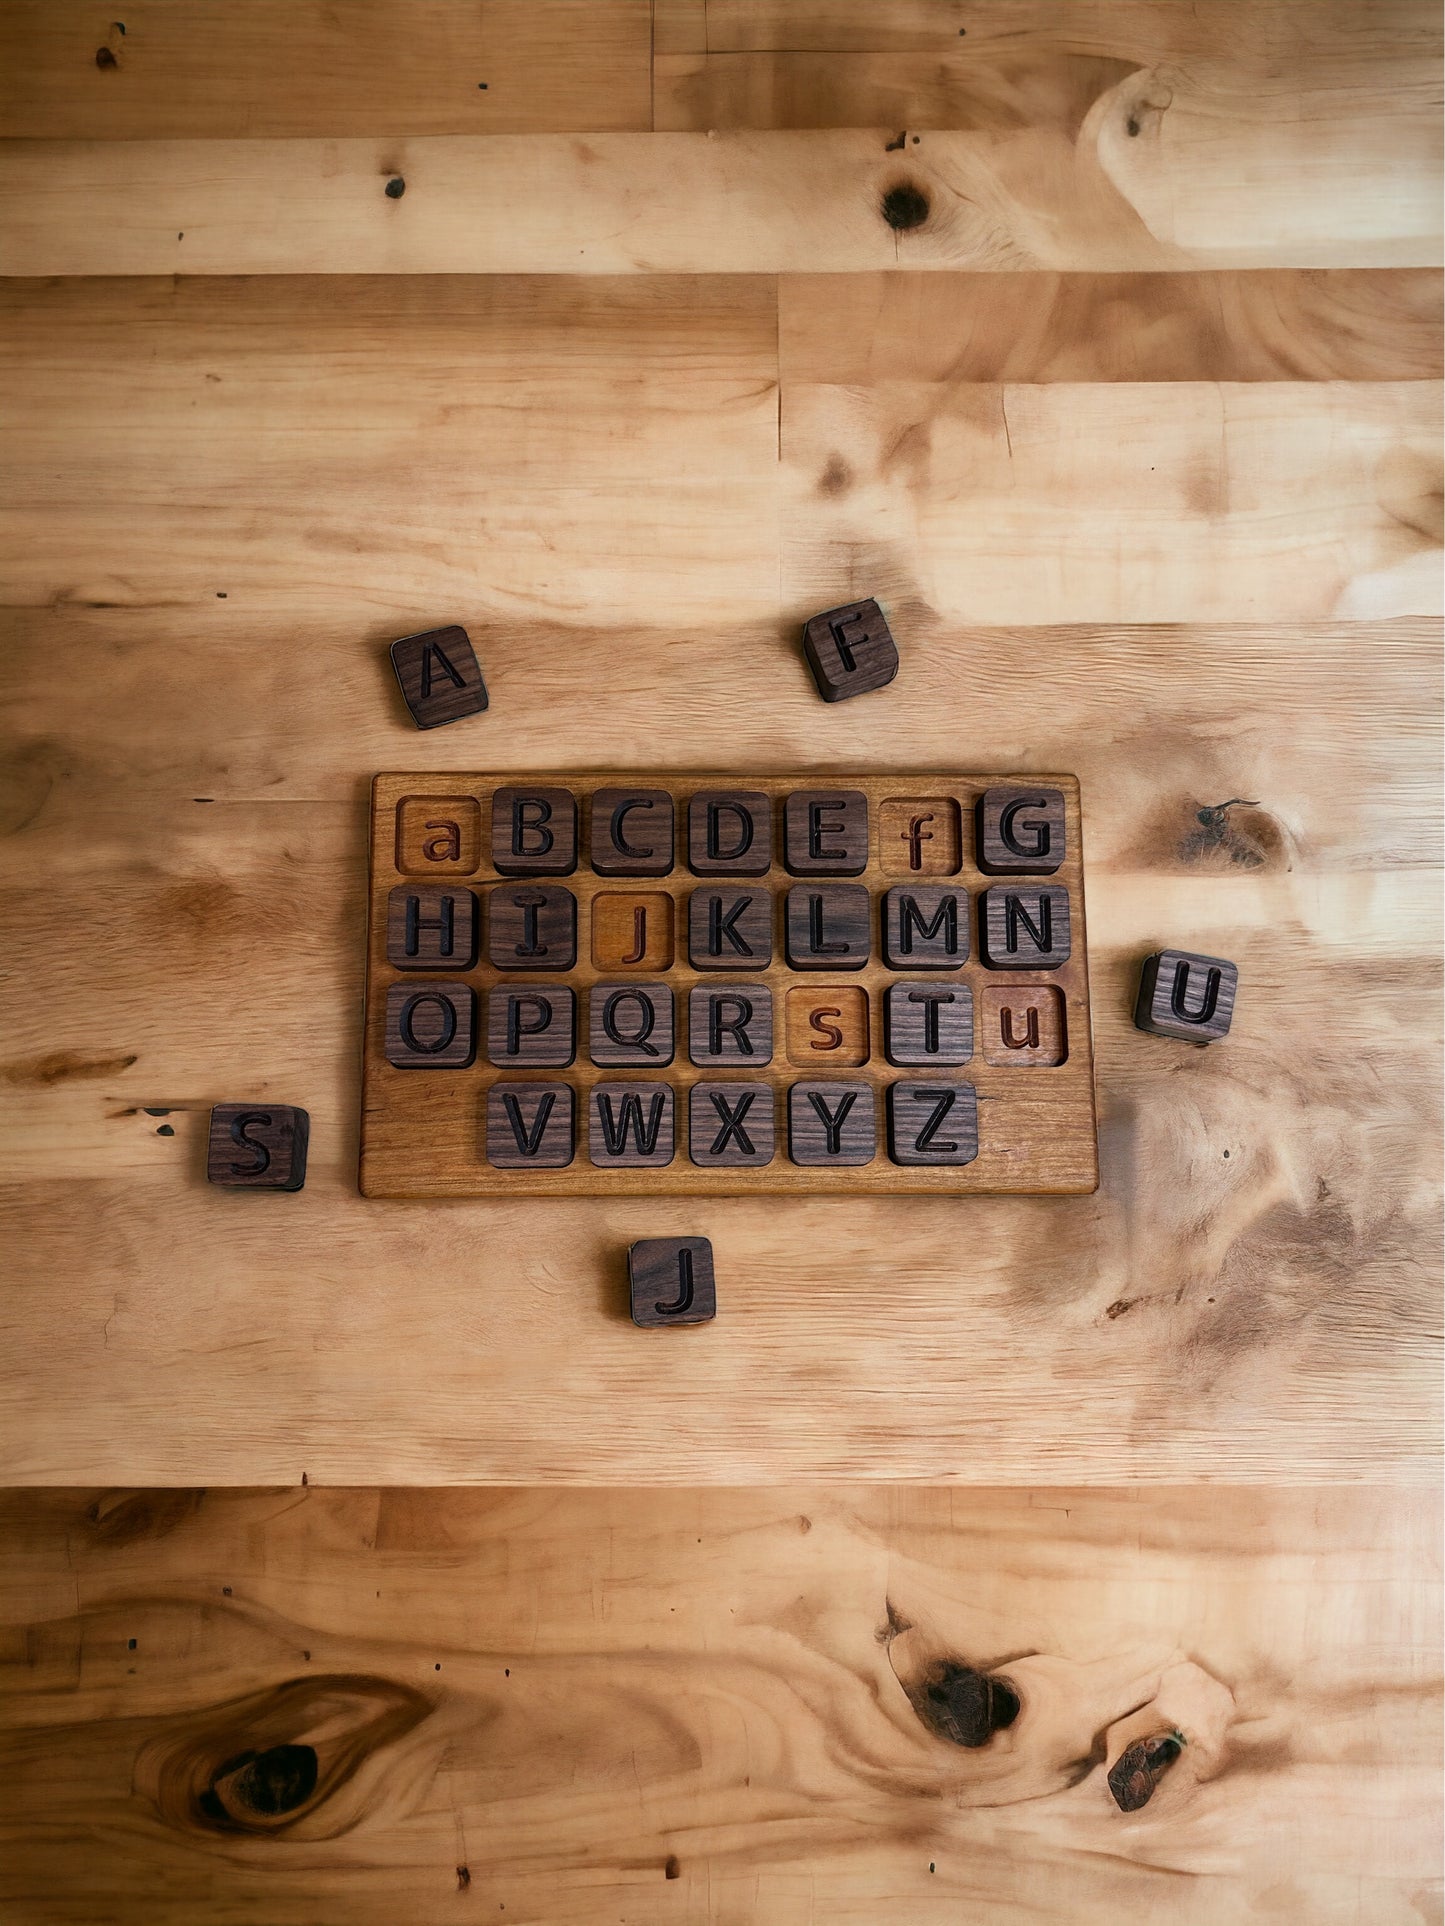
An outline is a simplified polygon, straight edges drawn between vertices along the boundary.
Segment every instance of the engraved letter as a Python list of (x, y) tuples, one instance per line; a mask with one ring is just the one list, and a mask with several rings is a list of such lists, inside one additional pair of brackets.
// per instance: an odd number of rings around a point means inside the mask
[(234, 1176), (254, 1176), (262, 1174), (270, 1166), (271, 1156), (267, 1147), (247, 1136), (246, 1131), (253, 1123), (268, 1129), (272, 1124), (271, 1113), (250, 1112), (237, 1116), (231, 1121), (230, 1134), (233, 1142), (255, 1153), (255, 1159), (247, 1164), (231, 1163), (230, 1170)]
[[(519, 858), (538, 858), (549, 854), (554, 847), (555, 839), (549, 824), (552, 814), (551, 801), (544, 797), (515, 797), (512, 806), (511, 854)], [(529, 845), (528, 836), (534, 836), (537, 840)], [(537, 812), (529, 818), (527, 811)]]
[(951, 1003), (956, 1000), (955, 992), (948, 990), (923, 989), (910, 991), (908, 997), (909, 1003), (920, 1003), (924, 1005), (924, 1036), (923, 1047), (926, 1054), (938, 1053), (940, 1047), (940, 1019), (938, 1006), (943, 1003)]
[(821, 1092), (809, 1092), (811, 1106), (824, 1126), (827, 1155), (834, 1156), (841, 1154), (841, 1130), (851, 1109), (856, 1103), (857, 1091), (848, 1091), (840, 1099), (836, 1114), (830, 1113)]
[(1200, 1024), (1207, 1024), (1215, 1014), (1222, 977), (1219, 968), (1210, 967), (1206, 973), (1205, 986), (1198, 1009), (1190, 1010), (1186, 1002), (1191, 963), (1182, 959), (1176, 966), (1171, 994), (1170, 1006), (1173, 1014), (1178, 1020)]
[(723, 1124), (713, 1142), (709, 1154), (716, 1156), (722, 1154), (730, 1139), (735, 1139), (741, 1153), (748, 1156), (755, 1155), (755, 1147), (743, 1126), (743, 1121), (755, 1098), (755, 1091), (747, 1091), (740, 1096), (735, 1107), (730, 1107), (724, 1094), (718, 1091), (710, 1093), (712, 1103)]
[[(655, 1057), (660, 1054), (657, 1046), (648, 1041), (656, 1022), (656, 1013), (651, 1000), (641, 989), (623, 989), (611, 993), (604, 1003), (601, 1020), (605, 1033), (615, 1044), (630, 1049), (637, 1049), (647, 1056)], [(634, 1035), (622, 1034), (617, 1023), (617, 1009), (626, 1002), (633, 1002), (638, 1006), (639, 1024)]]
[[(716, 1056), (723, 1053), (723, 1032), (731, 1033), (740, 1055), (754, 1055), (753, 1043), (747, 1032), (747, 1026), (752, 1020), (755, 1011), (751, 999), (741, 994), (709, 993), (709, 1054)], [(729, 1020), (723, 1016), (724, 1006), (731, 1006), (738, 1014)]]
[(461, 835), (459, 823), (446, 820), (427, 821), (424, 826), (426, 830), (439, 830), (445, 832), (443, 836), (430, 839), (423, 844), (423, 855), (427, 860), (435, 862), (458, 862), (461, 856)]

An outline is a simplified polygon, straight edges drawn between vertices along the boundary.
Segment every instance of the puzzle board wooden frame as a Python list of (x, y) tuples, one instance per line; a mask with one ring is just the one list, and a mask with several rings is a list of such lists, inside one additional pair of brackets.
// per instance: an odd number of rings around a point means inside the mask
[[(359, 1188), (369, 1197), (414, 1198), (552, 1196), (1087, 1193), (1098, 1186), (1079, 786), (1072, 775), (980, 776), (913, 773), (771, 776), (728, 773), (499, 773), (379, 773), (373, 784)], [(689, 1060), (687, 1015), (689, 990), (716, 980), (687, 961), (687, 901), (691, 893), (729, 880), (695, 875), (688, 866), (687, 806), (696, 791), (757, 790), (772, 798), (774, 845), (769, 873), (744, 880), (775, 898), (773, 961), (749, 977), (774, 992), (774, 1055), (767, 1069), (745, 1072), (776, 1092), (776, 1147), (771, 1163), (757, 1168), (702, 1168), (689, 1156), (688, 1097), (693, 1083), (739, 1077), (737, 1068), (702, 1068)], [(520, 785), (566, 788), (576, 797), (578, 861), (573, 873), (536, 879), (568, 888), (577, 899), (577, 951), (573, 969), (535, 978), (539, 985), (569, 984), (577, 996), (577, 1050), (570, 1068), (516, 1071), (497, 1068), (487, 1057), (486, 997), (493, 984), (514, 979), (487, 960), (488, 896), (494, 887), (518, 885), (491, 864), (491, 792)], [(388, 899), (393, 887), (439, 880), (398, 866), (398, 809), (404, 798), (475, 798), (480, 812), (479, 860), (467, 874), (451, 867), (444, 880), (469, 888), (483, 901), (483, 930), (475, 968), (454, 973), (476, 989), (479, 1043), (471, 1067), (446, 1071), (393, 1067), (385, 1052), (387, 990), (411, 974), (387, 962)], [(642, 1072), (593, 1064), (588, 1053), (588, 999), (592, 985), (618, 975), (594, 964), (589, 937), (595, 898), (618, 889), (668, 893), (674, 901), (675, 961), (660, 977), (673, 988), (677, 1014), (675, 1058), (644, 1080), (670, 1083), (675, 1095), (675, 1151), (667, 1166), (601, 1168), (589, 1160), (587, 1117), (592, 1092), (598, 1083), (640, 1079)], [(886, 985), (914, 972), (887, 967), (878, 929), (881, 897), (909, 878), (887, 869), (878, 831), (881, 805), (892, 800), (953, 798), (961, 812), (962, 844), (957, 875), (922, 879), (955, 884), (969, 892), (969, 958), (946, 978), (974, 989), (974, 1051), (966, 1065), (950, 1071), (897, 1068), (884, 1056), (883, 1007)], [(868, 887), (873, 922), (870, 960), (858, 971), (802, 972), (789, 966), (783, 935), (783, 899), (800, 881), (782, 862), (782, 807), (789, 793), (823, 787), (863, 791), (869, 803), (867, 868), (846, 880)], [(797, 1165), (789, 1154), (787, 1088), (824, 1075), (787, 1059), (786, 992), (802, 985), (864, 988), (868, 998), (868, 1062), (840, 1075), (873, 1084), (877, 1094), (877, 1149), (872, 1163), (836, 1168)], [(577, 1093), (574, 1160), (566, 1168), (511, 1170), (492, 1167), (486, 1156), (486, 1096), (491, 1085), (520, 1077), (568, 1084)], [(1061, 791), (1065, 804), (1065, 855), (1056, 872), (1021, 878), (983, 874), (975, 861), (975, 804), (983, 789), (1023, 784)], [(886, 1088), (898, 1079), (970, 1082), (978, 1092), (979, 1150), (972, 1163), (942, 1167), (902, 1166), (889, 1155)], [(1068, 890), (1072, 941), (1067, 962), (1046, 971), (989, 970), (980, 956), (978, 898), (985, 889), (1012, 883), (1057, 885)], [(590, 795), (605, 788), (666, 789), (674, 801), (675, 857), (666, 876), (603, 876), (589, 863)], [(1055, 1065), (987, 1062), (979, 1036), (983, 987), (1005, 984), (1020, 991), (1053, 985), (1064, 998), (1067, 1055)]]

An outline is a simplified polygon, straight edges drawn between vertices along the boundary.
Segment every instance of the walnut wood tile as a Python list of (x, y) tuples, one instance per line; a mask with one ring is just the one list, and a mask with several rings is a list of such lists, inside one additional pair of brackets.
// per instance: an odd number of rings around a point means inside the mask
[(789, 891), (786, 903), (786, 946), (789, 965), (796, 970), (856, 970), (865, 967), (871, 955), (871, 908), (869, 891), (862, 885), (800, 884)]
[(884, 873), (891, 876), (933, 877), (958, 875), (962, 862), (961, 810), (956, 799), (949, 797), (898, 797), (886, 798), (880, 805), (878, 825), (879, 859)]
[(385, 1053), (388, 1062), (398, 1069), (457, 1070), (468, 1068), (475, 1056), (475, 993), (468, 983), (434, 980), (393, 983), (387, 991)]
[(872, 1163), (877, 1151), (877, 1131), (874, 1086), (866, 1081), (801, 1081), (792, 1085), (788, 1093), (789, 1145), (793, 1163), (804, 1166), (854, 1166)]
[(493, 793), (491, 809), (491, 865), (503, 876), (566, 875), (573, 873), (577, 862), (577, 802), (571, 790), (554, 786), (513, 786), (500, 787)]
[(701, 1323), (714, 1319), (716, 1308), (714, 1262), (710, 1240), (704, 1237), (644, 1239), (629, 1247), (628, 1260), (631, 1312), (634, 1323), (643, 1327)]
[(404, 698), (418, 729), (433, 729), (485, 710), (489, 702), (481, 670), (466, 631), (457, 624), (401, 638), (391, 644), (390, 657)]
[(1189, 952), (1165, 950), (1148, 957), (1143, 965), (1134, 1017), (1136, 1027), (1153, 1034), (1204, 1044), (1224, 1038), (1231, 1026), (1238, 984), (1238, 969), (1230, 960)]
[(709, 983), (692, 988), (689, 998), (689, 1052), (692, 1063), (711, 1070), (727, 1067), (762, 1067), (771, 1063), (773, 1052), (773, 994), (765, 984), (745, 983)]
[(965, 889), (946, 885), (907, 884), (888, 889), (882, 901), (883, 954), (890, 967), (916, 969), (958, 969), (969, 955), (969, 898)]
[(790, 873), (799, 876), (849, 876), (861, 874), (869, 862), (868, 797), (863, 791), (850, 789), (797, 789), (787, 795), (784, 806), (784, 862)]
[(606, 1168), (661, 1168), (673, 1162), (675, 1122), (675, 1095), (671, 1085), (661, 1082), (606, 1082), (595, 1085), (590, 1094), (589, 1117), (589, 1155), (593, 1164)]
[(889, 1062), (897, 1066), (946, 1068), (968, 1063), (973, 1054), (973, 991), (966, 982), (917, 981), (904, 979), (890, 983), (885, 993), (884, 1014), (885, 1053)]
[(957, 1166), (971, 1163), (978, 1154), (977, 1094), (972, 1083), (952, 1083), (939, 1080), (924, 1082), (902, 1079), (890, 1085), (887, 1098), (889, 1158), (903, 1166)]
[(479, 935), (479, 903), (475, 892), (465, 887), (408, 884), (393, 889), (388, 897), (387, 960), (397, 968), (468, 970), (476, 963)]
[(595, 984), (589, 994), (589, 1055), (594, 1064), (610, 1067), (662, 1068), (672, 1063), (674, 1055), (674, 1000), (671, 988), (662, 983), (612, 982)]
[(763, 1082), (700, 1081), (689, 1092), (689, 1151), (692, 1164), (702, 1168), (760, 1168), (770, 1164), (775, 1154), (775, 1103), (773, 1085)]
[(823, 700), (837, 702), (882, 688), (897, 676), (899, 665), (898, 649), (879, 604), (869, 597), (820, 614), (810, 619), (803, 629), (804, 651)]
[(1065, 857), (1065, 802), (1062, 792), (1052, 788), (1000, 785), (984, 790), (975, 808), (976, 866), (988, 875), (1053, 874), (1058, 870)]
[(868, 992), (859, 985), (805, 984), (786, 991), (785, 1033), (788, 1062), (805, 1069), (830, 1071), (866, 1065), (870, 1054)]
[(474, 874), (481, 859), (481, 810), (476, 798), (465, 796), (418, 796), (403, 797), (396, 808), (395, 866), (404, 875), (422, 875), (440, 879)]
[(771, 965), (773, 952), (773, 895), (765, 887), (693, 889), (688, 902), (688, 954), (692, 968), (702, 971), (762, 970)]
[(645, 788), (603, 788), (593, 793), (590, 803), (590, 845), (592, 868), (604, 876), (665, 876), (674, 866), (674, 800), (669, 790)]
[(688, 864), (693, 873), (700, 876), (760, 876), (767, 873), (772, 863), (772, 800), (766, 793), (746, 789), (697, 791), (688, 802)]
[(518, 984), (500, 983), (488, 991), (488, 1060), (497, 1067), (518, 1071), (537, 1068), (562, 1068), (573, 1064), (576, 1048), (576, 996), (573, 988), (529, 982)]
[(487, 894), (488, 956), (492, 967), (501, 972), (528, 970), (559, 972), (571, 970), (576, 964), (577, 900), (566, 886), (507, 882), (493, 887)]
[(1067, 962), (1071, 953), (1070, 892), (1064, 887), (1018, 884), (992, 887), (982, 894), (979, 905), (980, 945), (984, 962), (992, 969), (1027, 970), (1055, 970)]
[(1053, 1067), (1065, 1062), (1068, 1053), (1065, 997), (1057, 987), (1046, 985), (989, 985), (982, 986), (979, 997), (979, 1027), (982, 1052), (986, 1063), (1008, 1067)]
[(296, 1192), (304, 1186), (309, 1138), (309, 1115), (304, 1109), (282, 1104), (263, 1103), (247, 1104), (232, 1103), (213, 1106), (210, 1117), (207, 1152), (207, 1178), (210, 1183), (234, 1189), (264, 1189)]
[(495, 1168), (513, 1170), (566, 1168), (574, 1161), (575, 1091), (563, 1081), (494, 1083), (487, 1092), (485, 1136), (487, 1161)]

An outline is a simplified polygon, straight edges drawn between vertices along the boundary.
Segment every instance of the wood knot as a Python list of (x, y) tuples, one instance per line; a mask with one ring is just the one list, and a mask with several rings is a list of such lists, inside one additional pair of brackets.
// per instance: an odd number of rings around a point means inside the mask
[(405, 194), (406, 186), (404, 178), (400, 176), (393, 176), (386, 183), (384, 191), (387, 197), (397, 201)]
[(313, 1746), (285, 1742), (259, 1753), (248, 1750), (225, 1762), (198, 1801), (202, 1813), (220, 1825), (247, 1824), (253, 1817), (273, 1818), (289, 1813), (306, 1803), (315, 1790), (318, 1778), (318, 1756)]
[(95, 59), (95, 66), (102, 71), (117, 69), (119, 64), (115, 54), (108, 46), (102, 46), (96, 50)]
[(901, 183), (887, 190), (881, 201), (880, 212), (886, 223), (897, 232), (920, 227), (929, 217), (930, 203), (921, 189), (910, 183)]
[(1177, 1730), (1135, 1741), (1127, 1747), (1107, 1776), (1109, 1789), (1119, 1809), (1124, 1812), (1136, 1811), (1148, 1803), (1165, 1773), (1180, 1755), (1184, 1744), (1183, 1736)]
[(1018, 1717), (1021, 1702), (1009, 1681), (950, 1660), (935, 1663), (909, 1694), (919, 1716), (938, 1736), (961, 1747), (975, 1749), (987, 1744), (994, 1732), (1011, 1726)]
[(413, 1689), (388, 1680), (357, 1675), (332, 1675), (286, 1681), (267, 1690), (217, 1705), (168, 1728), (142, 1746), (136, 1762), (136, 1783), (167, 1823), (185, 1832), (277, 1835), (303, 1824), (308, 1837), (332, 1837), (355, 1822), (353, 1803), (339, 1796), (365, 1761), (415, 1728), (431, 1711), (431, 1702)]

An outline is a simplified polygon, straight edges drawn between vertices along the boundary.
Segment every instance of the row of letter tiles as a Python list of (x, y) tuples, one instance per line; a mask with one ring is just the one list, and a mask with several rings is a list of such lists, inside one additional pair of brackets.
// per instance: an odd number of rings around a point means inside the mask
[[(574, 1161), (577, 1094), (568, 1084), (515, 1082), (494, 1084), (486, 1097), (486, 1149), (488, 1162), (501, 1169), (561, 1169)], [(787, 1144), (793, 1163), (810, 1167), (862, 1166), (874, 1161), (879, 1148), (875, 1088), (866, 1082), (799, 1082), (787, 1091)], [(891, 1161), (906, 1166), (955, 1166), (972, 1162), (978, 1151), (977, 1099), (969, 1083), (896, 1081), (887, 1087), (887, 1149)], [(586, 1137), (590, 1162), (597, 1167), (663, 1167), (674, 1161), (677, 1133), (677, 1098), (669, 1084), (616, 1082), (597, 1085), (588, 1097)], [(769, 1084), (740, 1082), (695, 1084), (688, 1097), (688, 1148), (691, 1161), (701, 1168), (757, 1168), (771, 1163), (777, 1150), (774, 1095)]]
[[(561, 973), (577, 966), (579, 905), (565, 885), (517, 885), (497, 884), (487, 892), (487, 958), (495, 970)], [(387, 958), (396, 968), (467, 970), (475, 965), (481, 945), (481, 903), (476, 891), (463, 886), (400, 885), (387, 898)], [(989, 887), (977, 899), (981, 959), (992, 969), (1053, 970), (1067, 962), (1071, 947), (1069, 891), (1059, 885), (1015, 884)], [(866, 886), (815, 883), (790, 887), (783, 902), (786, 962), (795, 970), (858, 970), (872, 957), (872, 901)], [(969, 891), (953, 885), (915, 885), (890, 888), (879, 897), (880, 949), (889, 968), (958, 969), (969, 957)], [(693, 890), (687, 906), (687, 955), (696, 970), (761, 971), (773, 963), (773, 893), (757, 888)], [(674, 961), (673, 903), (665, 892), (596, 896), (590, 933), (593, 962), (598, 968), (666, 970)]]
[[(460, 1069), (471, 1066), (478, 1047), (476, 994), (467, 983), (436, 981), (394, 983), (388, 991), (385, 1053), (394, 1068)], [(901, 979), (886, 988), (883, 1003), (885, 1056), (895, 1067), (953, 1067), (970, 1061), (975, 1049), (975, 996), (969, 985)], [(489, 1063), (504, 1069), (566, 1069), (578, 1054), (577, 997), (570, 987), (501, 984), (487, 993), (486, 1050)], [(676, 1056), (674, 992), (661, 983), (599, 983), (589, 989), (588, 1053), (594, 1066), (662, 1069)], [(765, 1067), (775, 1059), (774, 996), (766, 985), (744, 983), (696, 985), (687, 998), (687, 1052), (698, 1067)], [(784, 992), (783, 1053), (795, 1067), (859, 1068), (870, 1060), (869, 993), (859, 985), (799, 986)], [(980, 1042), (985, 1062), (1008, 1066), (1055, 1066), (1067, 1057), (1064, 996), (1053, 986), (984, 985), (979, 994)]]
[[(496, 789), (491, 800), (488, 844), (492, 869), (506, 876), (566, 876), (579, 866), (579, 812), (576, 796), (566, 788), (513, 786)], [(990, 875), (1052, 874), (1065, 859), (1065, 805), (1062, 791), (1009, 784), (985, 789), (973, 811), (976, 867)], [(677, 829), (673, 796), (667, 789), (607, 788), (591, 794), (585, 845), (592, 870), (603, 876), (664, 877), (675, 869)], [(685, 832), (686, 866), (696, 875), (762, 876), (774, 864), (773, 800), (761, 792), (740, 788), (698, 791), (687, 800)], [(786, 870), (798, 876), (862, 874), (871, 853), (868, 797), (858, 790), (803, 789), (787, 795), (782, 808), (781, 858)], [(474, 797), (416, 796), (403, 799), (397, 813), (396, 866), (401, 873), (471, 875), (482, 862), (483, 807)], [(963, 812), (954, 797), (899, 797), (880, 802), (875, 827), (882, 868), (891, 875), (957, 875), (963, 867)]]

